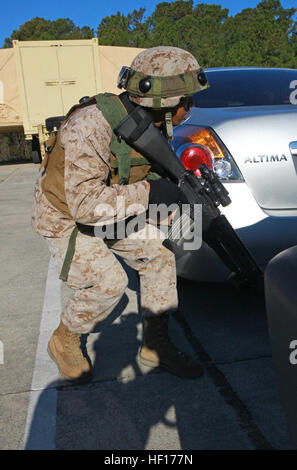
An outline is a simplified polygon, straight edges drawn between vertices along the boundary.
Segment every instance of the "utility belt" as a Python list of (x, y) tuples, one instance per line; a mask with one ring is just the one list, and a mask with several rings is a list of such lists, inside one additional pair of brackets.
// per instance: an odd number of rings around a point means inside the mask
[[(62, 268), (59, 278), (64, 281), (67, 281), (70, 265), (72, 261), (74, 254), (75, 250), (76, 240), (78, 232), (91, 237), (96, 237), (100, 238), (104, 241), (110, 245), (120, 238), (121, 239), (123, 234), (126, 234), (126, 230), (127, 224), (137, 217), (135, 216), (131, 216), (127, 218), (114, 224), (105, 225), (100, 227), (100, 231), (103, 236), (101, 237), (97, 226), (92, 226), (81, 224), (77, 222), (70, 236), (67, 249)], [(138, 231), (145, 226), (145, 218), (143, 218), (143, 227), (139, 227), (139, 225), (136, 225)]]
[(94, 232), (95, 227), (93, 226), (84, 225), (79, 223), (76, 223), (76, 228), (77, 226), (78, 231), (86, 235), (93, 237), (95, 237), (95, 230)]
[[(122, 238), (122, 234), (126, 232), (126, 228), (129, 222), (136, 218), (136, 216), (130, 216), (123, 220), (118, 221), (114, 224), (110, 224), (101, 226), (92, 226), (81, 224), (76, 221), (76, 226), (79, 232), (92, 237), (96, 237), (104, 239), (115, 240)], [(98, 227), (103, 235), (105, 234), (105, 237), (100, 237)], [(97, 228), (97, 233), (95, 232)]]

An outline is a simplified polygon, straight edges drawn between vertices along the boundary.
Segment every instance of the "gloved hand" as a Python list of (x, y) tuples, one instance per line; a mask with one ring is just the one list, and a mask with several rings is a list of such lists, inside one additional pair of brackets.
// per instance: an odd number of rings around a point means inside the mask
[(150, 185), (149, 202), (151, 204), (159, 204), (163, 203), (168, 205), (179, 202), (182, 198), (182, 194), (180, 189), (178, 185), (165, 178), (160, 179), (156, 180), (149, 180)]

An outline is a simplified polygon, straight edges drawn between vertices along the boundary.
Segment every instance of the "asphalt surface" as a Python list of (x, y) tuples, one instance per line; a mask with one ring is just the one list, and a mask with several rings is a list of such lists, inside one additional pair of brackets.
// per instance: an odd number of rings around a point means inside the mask
[(181, 348), (197, 357), (204, 366), (204, 374), (200, 379), (186, 380), (175, 377), (162, 370), (152, 370), (140, 365), (137, 360), (137, 352), (141, 342), (142, 324), (139, 309), (139, 286), (136, 274), (128, 269), (130, 281), (126, 294), (114, 311), (83, 343), (94, 366), (94, 377), (92, 383), (82, 386), (71, 385), (60, 378), (56, 367), (47, 354), (47, 342), (54, 328), (58, 325), (60, 312), (67, 293), (59, 280), (45, 242), (31, 230), (30, 216), (34, 184), (38, 173), (38, 166), (33, 164), (0, 165), (0, 301), (0, 449), (50, 449), (147, 450), (223, 450), (292, 449), (279, 393), (278, 380), (273, 364), (267, 326), (264, 301), (236, 291), (231, 286), (197, 283), (179, 279), (180, 315), (171, 319), (170, 332), (175, 341)]

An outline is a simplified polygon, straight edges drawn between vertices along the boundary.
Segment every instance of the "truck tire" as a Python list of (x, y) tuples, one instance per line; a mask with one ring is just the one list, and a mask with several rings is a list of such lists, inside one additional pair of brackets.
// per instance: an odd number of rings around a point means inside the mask
[(33, 163), (39, 164), (42, 161), (40, 147), (38, 136), (34, 134), (32, 137), (32, 151), (31, 156), (32, 154), (32, 159)]
[(54, 116), (56, 117), (51, 117), (46, 119), (45, 122), (46, 128), (48, 132), (52, 132), (59, 129), (59, 128), (61, 124), (65, 118), (65, 116)]
[(39, 152), (37, 150), (33, 150), (32, 153), (32, 159), (33, 163), (37, 164), (41, 163), (41, 158)]

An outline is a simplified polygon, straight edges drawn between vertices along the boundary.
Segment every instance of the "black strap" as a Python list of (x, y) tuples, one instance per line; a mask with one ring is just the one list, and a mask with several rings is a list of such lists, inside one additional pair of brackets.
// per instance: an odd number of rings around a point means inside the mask
[(126, 109), (129, 115), (134, 109), (138, 106), (135, 103), (131, 102), (128, 96), (128, 93), (126, 92), (124, 92), (119, 95), (119, 97), (120, 99)]
[(129, 115), (131, 115), (136, 123), (137, 124), (137, 128), (131, 133), (130, 138), (131, 141), (136, 141), (145, 131), (149, 126), (153, 120), (153, 119), (150, 113), (146, 114), (145, 118), (140, 117), (140, 116), (136, 111), (139, 106), (131, 102), (129, 99), (127, 92), (125, 92), (121, 94), (120, 93), (119, 97), (126, 109)]
[[(137, 218), (137, 216), (133, 215), (126, 218), (116, 222), (113, 224), (100, 226), (102, 233), (106, 235), (106, 237), (102, 239), (113, 240), (118, 240), (118, 233), (117, 229), (120, 230), (119, 234), (125, 233), (127, 224), (132, 220)], [(95, 234), (95, 226), (90, 226), (82, 224), (76, 222), (76, 226), (78, 231), (86, 235), (93, 237), (98, 236), (99, 238), (99, 233)], [(146, 221), (139, 218), (138, 219), (140, 226), (142, 222)], [(145, 225), (138, 227), (138, 230), (143, 229)], [(113, 234), (113, 238), (109, 238), (111, 234)]]
[(137, 127), (131, 134), (130, 139), (133, 141), (137, 141), (140, 136), (142, 135), (152, 122), (152, 118), (150, 114), (147, 114), (144, 119), (141, 120)]
[(86, 235), (88, 235), (94, 237), (95, 235), (94, 230), (94, 226), (92, 226), (81, 224), (77, 222), (76, 223), (77, 229), (82, 233)]

